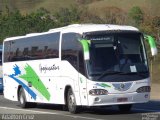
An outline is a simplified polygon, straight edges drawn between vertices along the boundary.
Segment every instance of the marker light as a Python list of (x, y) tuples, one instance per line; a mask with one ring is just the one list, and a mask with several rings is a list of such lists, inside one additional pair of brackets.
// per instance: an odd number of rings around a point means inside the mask
[(138, 88), (136, 91), (137, 93), (150, 92), (151, 90), (150, 86), (145, 86)]
[(108, 93), (108, 91), (103, 89), (93, 89), (89, 91), (89, 95), (107, 95)]

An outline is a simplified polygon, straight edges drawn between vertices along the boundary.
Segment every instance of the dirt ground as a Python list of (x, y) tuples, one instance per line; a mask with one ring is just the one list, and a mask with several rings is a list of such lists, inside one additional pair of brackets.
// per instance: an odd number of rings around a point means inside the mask
[(154, 100), (160, 100), (160, 83), (151, 83), (151, 99)]

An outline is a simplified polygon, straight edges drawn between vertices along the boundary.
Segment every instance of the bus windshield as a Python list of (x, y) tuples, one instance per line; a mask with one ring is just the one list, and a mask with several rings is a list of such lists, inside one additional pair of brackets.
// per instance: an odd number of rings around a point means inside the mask
[[(88, 73), (92, 78), (93, 79), (101, 81), (105, 81), (103, 80), (108, 76), (118, 75), (122, 76), (127, 75), (139, 75), (143, 78), (148, 77), (148, 68), (147, 63), (144, 46), (142, 36), (140, 33), (134, 32), (130, 32), (132, 33), (122, 33), (98, 34), (94, 34), (86, 36), (86, 38), (89, 42), (89, 51), (90, 59), (87, 61)], [(147, 72), (147, 77), (146, 75)]]

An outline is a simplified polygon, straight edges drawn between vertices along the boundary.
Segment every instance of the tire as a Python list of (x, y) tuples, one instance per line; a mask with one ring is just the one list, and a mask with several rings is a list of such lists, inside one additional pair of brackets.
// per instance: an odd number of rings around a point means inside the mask
[(31, 102), (29, 102), (28, 105), (28, 107), (33, 108), (37, 107), (37, 103)]
[(75, 114), (79, 112), (79, 109), (77, 105), (76, 104), (75, 96), (74, 95), (71, 88), (70, 87), (67, 93), (67, 104), (69, 112)]
[(62, 105), (62, 110), (64, 111), (68, 111), (68, 107), (66, 105)]
[(120, 111), (123, 112), (130, 112), (132, 107), (132, 104), (128, 104), (124, 105), (120, 105), (118, 106)]
[(26, 97), (24, 91), (24, 89), (22, 88), (20, 88), (19, 93), (19, 101), (20, 105), (22, 108), (26, 108), (29, 107), (29, 103), (27, 102)]

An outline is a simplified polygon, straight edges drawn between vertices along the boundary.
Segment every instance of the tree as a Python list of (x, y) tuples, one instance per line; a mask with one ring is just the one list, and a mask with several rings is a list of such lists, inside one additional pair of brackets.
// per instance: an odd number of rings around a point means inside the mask
[(155, 16), (157, 17), (154, 17), (152, 22), (153, 26), (158, 27), (160, 27), (160, 16)]
[(78, 8), (78, 7), (71, 6), (70, 8), (62, 8), (57, 12), (54, 14), (54, 16), (56, 20), (55, 19), (56, 23), (57, 28), (58, 27), (65, 26), (70, 24), (79, 23), (80, 19), (81, 12)]
[(49, 12), (43, 8), (41, 8), (34, 12), (26, 15), (22, 15), (19, 10), (14, 11), (12, 12), (1, 14), (0, 15), (0, 28), (1, 26), (0, 33), (0, 41), (1, 41), (7, 37), (18, 36), (24, 35), (28, 33), (32, 33), (39, 32), (48, 31), (50, 29), (55, 27), (55, 24), (53, 20), (52, 20)]
[(122, 9), (115, 7), (107, 7), (103, 9), (103, 10), (105, 14), (104, 13), (104, 18), (103, 18), (105, 22), (105, 23), (110, 24), (126, 24), (126, 17), (125, 13)]
[(35, 12), (33, 12), (25, 16), (25, 19), (24, 24), (26, 27), (27, 34), (28, 33), (37, 32), (41, 32), (49, 30), (49, 29), (54, 27), (55, 23), (54, 22), (51, 18), (50, 14), (46, 9), (42, 8), (39, 9)]
[(128, 15), (129, 13), (129, 18), (131, 18), (133, 22), (133, 24), (136, 24), (134, 25), (139, 26), (143, 21), (144, 14), (143, 13), (141, 9), (139, 8), (141, 7), (135, 6), (130, 9)]
[(157, 17), (154, 17), (152, 21), (152, 25), (156, 28), (157, 34), (157, 39), (160, 40), (160, 16), (155, 16)]

